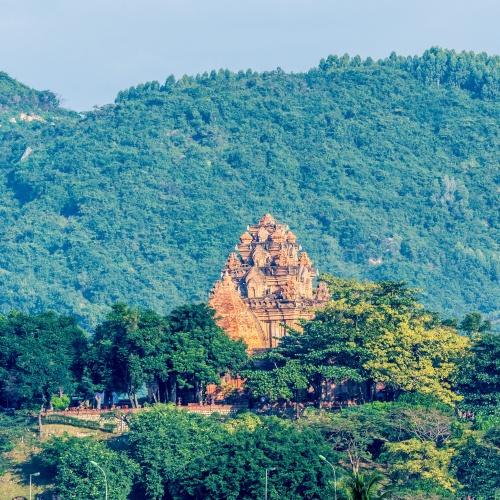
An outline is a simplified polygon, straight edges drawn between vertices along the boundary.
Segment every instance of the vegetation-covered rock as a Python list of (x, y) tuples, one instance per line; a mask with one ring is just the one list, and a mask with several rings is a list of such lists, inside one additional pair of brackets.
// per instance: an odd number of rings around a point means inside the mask
[(1, 74), (0, 84), (0, 310), (18, 309), (36, 311), (51, 308), (76, 314), (94, 327), (109, 305), (120, 300), (165, 312), (187, 300), (205, 300), (225, 256), (246, 223), (269, 211), (290, 224), (321, 269), (344, 277), (403, 280), (425, 289), (423, 300), (428, 307), (456, 317), (476, 308), (494, 320), (498, 317), (495, 289), (498, 274), (495, 176), (498, 165), (499, 57), (434, 49), (414, 58), (391, 57), (381, 61), (330, 57), (306, 73), (222, 71), (141, 85), (119, 93), (115, 103), (81, 115), (60, 109), (52, 93), (36, 92)]

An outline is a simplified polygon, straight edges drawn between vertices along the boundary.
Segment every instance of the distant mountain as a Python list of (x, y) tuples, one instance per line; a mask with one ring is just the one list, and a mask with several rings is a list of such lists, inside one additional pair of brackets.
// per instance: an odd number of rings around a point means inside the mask
[(380, 61), (331, 56), (306, 73), (289, 74), (279, 70), (262, 73), (225, 71), (144, 84), (119, 93), (115, 103), (81, 115), (60, 108), (53, 93), (34, 91), (0, 72), (0, 311), (15, 308), (34, 311), (49, 308), (74, 313), (90, 325), (116, 300), (145, 305), (163, 311), (189, 300), (204, 300), (226, 257), (245, 228), (267, 211), (290, 225), (320, 270), (346, 277), (404, 280), (423, 289), (423, 302), (450, 317), (478, 309), (493, 319), (498, 318), (498, 208), (500, 58), (431, 48), (419, 58), (390, 57)]
[(5, 73), (0, 71), (0, 111), (11, 110), (29, 110), (33, 109), (54, 110), (58, 107), (59, 102), (55, 95), (49, 91), (38, 91), (20, 83)]

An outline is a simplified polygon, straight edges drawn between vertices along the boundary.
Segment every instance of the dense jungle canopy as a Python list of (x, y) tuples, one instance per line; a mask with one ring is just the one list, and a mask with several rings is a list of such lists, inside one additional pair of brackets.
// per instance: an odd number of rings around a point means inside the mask
[(498, 191), (500, 58), (431, 48), (419, 57), (392, 56), (380, 61), (330, 56), (308, 72), (291, 74), (279, 69), (265, 73), (220, 71), (158, 83), (151, 82), (120, 92), (114, 103), (82, 114), (63, 109), (52, 92), (33, 90), (0, 72), (0, 313), (14, 308), (34, 312), (50, 308), (75, 314), (88, 326), (94, 326), (111, 304), (120, 300), (165, 312), (190, 300), (204, 300), (226, 257), (245, 227), (266, 212), (289, 224), (320, 270), (342, 277), (373, 280), (396, 279), (424, 289), (422, 299), (426, 306), (452, 318), (477, 309), (494, 321), (498, 318)]

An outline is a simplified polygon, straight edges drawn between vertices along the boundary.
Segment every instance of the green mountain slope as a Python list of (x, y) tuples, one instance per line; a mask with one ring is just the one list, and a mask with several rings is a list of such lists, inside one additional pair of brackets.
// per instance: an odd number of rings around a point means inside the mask
[[(378, 61), (330, 57), (306, 74), (288, 74), (280, 70), (265, 73), (221, 71), (177, 81), (170, 77), (163, 85), (153, 82), (119, 93), (115, 103), (82, 115), (64, 111), (35, 92), (1, 75), (0, 85), (0, 310), (53, 308), (70, 311), (92, 324), (110, 303), (119, 300), (146, 305), (164, 311), (187, 300), (205, 299), (226, 257), (244, 228), (268, 211), (290, 225), (321, 271), (360, 278), (405, 280), (424, 289), (423, 300), (430, 307), (453, 317), (475, 308), (494, 318), (498, 316), (498, 255), (499, 57), (432, 49), (419, 58), (397, 58)], [(20, 112), (38, 114), (43, 120), (19, 120)]]

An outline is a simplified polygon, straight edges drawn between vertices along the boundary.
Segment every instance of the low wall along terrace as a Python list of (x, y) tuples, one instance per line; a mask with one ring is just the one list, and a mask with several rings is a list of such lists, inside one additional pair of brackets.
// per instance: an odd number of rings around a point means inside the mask
[[(117, 425), (125, 420), (123, 417), (130, 415), (147, 411), (150, 407), (143, 408), (81, 409), (70, 409), (63, 411), (47, 411), (42, 414), (42, 422), (48, 424), (58, 424), (69, 425), (99, 430), (106, 432), (112, 432), (124, 430), (124, 425)], [(222, 415), (233, 415), (239, 411), (247, 408), (247, 405), (228, 405), (220, 404), (208, 405), (190, 404), (186, 406), (177, 406), (178, 409), (192, 412), (208, 416), (215, 413)], [(112, 413), (116, 413), (116, 419), (112, 419)]]

